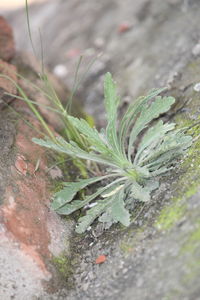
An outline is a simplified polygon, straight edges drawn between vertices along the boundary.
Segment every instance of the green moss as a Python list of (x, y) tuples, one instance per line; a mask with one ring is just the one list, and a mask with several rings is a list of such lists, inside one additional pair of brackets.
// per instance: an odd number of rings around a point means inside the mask
[(84, 113), (85, 120), (88, 122), (91, 127), (94, 127), (95, 125), (95, 121), (93, 117), (91, 115)]
[(198, 220), (195, 225), (195, 227), (191, 233), (189, 233), (187, 237), (180, 250), (179, 255), (183, 257), (185, 263), (186, 269), (185, 273), (183, 277), (183, 283), (186, 284), (195, 280), (200, 277), (200, 221)]
[(188, 171), (187, 173), (187, 178), (183, 176), (176, 184), (177, 187), (176, 187), (179, 192), (180, 197), (174, 197), (172, 198), (169, 206), (163, 208), (160, 213), (156, 221), (155, 226), (157, 229), (162, 230), (166, 230), (170, 229), (176, 225), (179, 220), (184, 216), (187, 210), (187, 203), (188, 199), (196, 193), (198, 189), (199, 184), (200, 184), (199, 180), (200, 178), (195, 181), (196, 180), (190, 180), (190, 177)]
[(180, 298), (180, 291), (176, 289), (174, 289), (170, 291), (169, 290), (168, 294), (163, 297), (162, 300), (171, 300), (178, 299), (178, 295)]
[(198, 188), (196, 184), (197, 183), (193, 183), (190, 188), (186, 191), (185, 195), (188, 199), (189, 198), (195, 194), (197, 192)]
[(122, 252), (125, 256), (127, 256), (131, 253), (133, 252), (135, 245), (137, 245), (139, 241), (143, 240), (144, 236), (144, 233), (145, 227), (141, 228), (139, 228), (133, 231), (133, 228), (130, 227), (127, 231), (126, 229), (126, 237), (125, 239), (123, 235), (123, 237), (122, 241), (121, 241), (119, 246)]
[(72, 268), (70, 259), (69, 259), (65, 253), (62, 253), (60, 256), (56, 257), (55, 256), (52, 260), (53, 264), (57, 267), (56, 268), (64, 279), (68, 279), (68, 278), (72, 273)]
[(81, 177), (86, 178), (88, 178), (87, 168), (86, 167), (85, 162), (82, 161), (77, 159), (75, 160), (74, 158), (73, 162), (74, 166), (78, 169), (81, 175)]
[(190, 262), (190, 260), (187, 264), (187, 271), (183, 278), (183, 282), (184, 284), (188, 284), (188, 282), (192, 282), (192, 281), (197, 279), (195, 278), (199, 278), (200, 274), (200, 259), (194, 259), (196, 260), (192, 259), (194, 260)]
[(126, 255), (130, 254), (133, 250), (134, 246), (134, 242), (133, 241), (129, 242), (126, 242), (124, 241), (120, 243), (120, 248), (122, 252)]
[(174, 203), (168, 207), (166, 207), (162, 210), (160, 215), (155, 225), (157, 229), (162, 230), (167, 230), (174, 226), (181, 218), (184, 214), (186, 210), (186, 205), (181, 205), (183, 204), (179, 203), (180, 199), (172, 199), (176, 202)]
[(181, 253), (187, 253), (194, 254), (197, 249), (200, 248), (200, 221), (198, 221), (196, 225), (196, 226), (195, 230), (191, 233), (187, 240), (184, 244), (181, 250)]
[[(180, 172), (181, 174), (179, 178), (175, 180), (173, 189), (173, 185), (171, 190), (175, 189), (177, 191), (176, 196), (172, 198), (169, 206), (162, 209), (155, 224), (156, 228), (163, 230), (171, 229), (183, 216), (186, 212), (187, 208), (187, 203), (188, 199), (196, 193), (200, 184), (200, 139), (195, 141), (195, 137), (199, 137), (199, 126), (193, 126), (188, 132), (188, 134), (192, 134), (194, 138), (194, 142), (190, 149), (189, 149), (180, 166)], [(194, 121), (189, 119), (184, 119), (182, 115), (177, 115), (175, 119), (176, 122), (180, 128), (184, 127), (188, 127), (194, 124)]]
[(63, 186), (62, 182), (54, 180), (53, 182), (53, 186), (51, 186), (51, 191), (52, 193), (56, 193), (61, 190)]

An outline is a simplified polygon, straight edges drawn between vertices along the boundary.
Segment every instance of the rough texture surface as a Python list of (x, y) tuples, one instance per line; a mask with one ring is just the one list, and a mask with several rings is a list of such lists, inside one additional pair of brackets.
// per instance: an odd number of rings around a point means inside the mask
[[(199, 30), (200, 6), (197, 0), (174, 0), (160, 1), (140, 0), (136, 1), (124, 0), (81, 1), (77, 0), (63, 1), (51, 1), (31, 9), (31, 25), (35, 30), (36, 24), (42, 28), (45, 60), (55, 73), (62, 75), (66, 84), (71, 88), (79, 53), (83, 52), (87, 56), (80, 70), (85, 71), (88, 63), (94, 55), (103, 52), (86, 76), (79, 90), (80, 97), (84, 100), (85, 109), (96, 117), (99, 125), (104, 123), (102, 100), (102, 75), (108, 70), (112, 72), (118, 83), (124, 102), (130, 101), (150, 88), (167, 85), (170, 94), (176, 97), (177, 103), (172, 112), (165, 119), (174, 118), (179, 126), (189, 126), (198, 121), (200, 112), (199, 107), (200, 95), (198, 85), (200, 81), (200, 37)], [(69, 270), (68, 256), (60, 256), (56, 261), (61, 273), (68, 283), (66, 287), (51, 295), (42, 296), (38, 299), (106, 299), (147, 300), (151, 299), (174, 300), (198, 300), (200, 293), (199, 279), (200, 271), (200, 210), (199, 193), (200, 189), (199, 146), (199, 126), (189, 129), (195, 140), (187, 156), (174, 173), (164, 179), (159, 190), (154, 195), (151, 203), (147, 204), (133, 223), (128, 229), (113, 227), (103, 235), (99, 226), (82, 236), (75, 236), (70, 239), (71, 254), (70, 258), (72, 270)], [(15, 27), (18, 47), (28, 49), (28, 38), (21, 33), (26, 31), (26, 23), (22, 16), (22, 11), (8, 16), (12, 25), (19, 24)], [(103, 264), (94, 264), (99, 255), (105, 255), (107, 259)], [(74, 284), (69, 290), (69, 284), (73, 279)], [(64, 66), (56, 71), (55, 67), (60, 65)]]
[(13, 57), (15, 53), (15, 45), (13, 36), (13, 32), (11, 27), (7, 22), (4, 17), (1, 16), (0, 19), (0, 59), (2, 59), (6, 61), (8, 61), (13, 58)]
[[(197, 26), (199, 18), (199, 2), (194, 0), (186, 1), (179, 0), (155, 1), (148, 0), (136, 1), (128, 0), (124, 1), (116, 0), (109, 0), (95, 1), (87, 0), (83, 2), (79, 0), (65, 1), (49, 1), (41, 5), (35, 5), (30, 10), (30, 19), (33, 39), (35, 46), (40, 44), (39, 40), (38, 27), (40, 27), (42, 34), (45, 62), (55, 71), (56, 66), (63, 65), (67, 72), (62, 74), (67, 86), (72, 87), (75, 71), (80, 53), (84, 55), (82, 66), (79, 74), (86, 72), (88, 64), (97, 55), (102, 53), (101, 57), (97, 59), (83, 81), (79, 91), (79, 96), (84, 102), (86, 111), (95, 115), (100, 124), (103, 120), (102, 91), (103, 76), (107, 70), (112, 72), (120, 87), (121, 94), (123, 94), (127, 101), (153, 87), (159, 87), (171, 82), (185, 63), (194, 55), (199, 55), (198, 49), (199, 33)], [(17, 45), (22, 49), (28, 49), (32, 52), (27, 31), (25, 11), (13, 14), (8, 17), (10, 22), (14, 26)], [(120, 33), (118, 28), (126, 22), (130, 25), (130, 30)], [(36, 47), (40, 58), (40, 48)]]
[[(51, 179), (46, 172), (48, 168), (45, 151), (32, 143), (31, 139), (36, 135), (36, 131), (32, 130), (28, 125), (21, 121), (16, 124), (16, 117), (5, 111), (0, 113), (5, 116), (1, 119), (1, 127), (2, 133), (0, 137), (0, 147), (1, 151), (0, 172), (1, 179), (0, 192), (1, 205), (0, 210), (0, 228), (1, 232), (0, 249), (1, 281), (0, 298), (6, 300), (12, 297), (18, 299), (25, 299), (29, 296), (31, 297), (45, 295), (47, 290), (53, 292), (57, 290), (59, 285), (58, 276), (53, 260), (54, 256), (58, 256), (64, 251), (69, 255), (69, 238), (73, 223), (70, 221), (64, 222), (53, 212), (49, 210), (51, 183)], [(20, 115), (23, 110), (23, 117), (27, 119), (36, 129), (41, 129), (38, 123), (34, 118), (28, 115), (23, 103), (16, 103), (14, 110), (18, 110), (17, 105), (20, 105)], [(16, 127), (16, 136), (14, 126)]]
[[(21, 81), (17, 82), (16, 72), (22, 74), (16, 64), (17, 58), (16, 56), (15, 65), (0, 60), (0, 71), (3, 77), (0, 78), (0, 103), (4, 104), (6, 92), (13, 94), (12, 98), (16, 100), (11, 107), (0, 105), (0, 223), (0, 267), (1, 271), (0, 276), (0, 298), (5, 300), (10, 299), (31, 299), (46, 295), (50, 292), (55, 292), (62, 283), (54, 261), (54, 256), (58, 256), (64, 251), (66, 255), (69, 255), (69, 238), (73, 223), (70, 221), (64, 222), (53, 212), (49, 210), (52, 187), (51, 189), (54, 168), (48, 173), (49, 156), (46, 155), (45, 150), (33, 144), (32, 137), (38, 136), (38, 131), (42, 132), (41, 126), (25, 103), (15, 98), (17, 91), (16, 86), (22, 83)], [(26, 73), (26, 79), (31, 79), (31, 83), (34, 83), (34, 78), (30, 78), (34, 71), (32, 66), (22, 60), (20, 66)], [(62, 92), (62, 88), (57, 82), (57, 90)], [(52, 118), (57, 125), (55, 114)], [(1, 30), (0, 36), (5, 33)], [(24, 93), (27, 89), (25, 85)], [(38, 104), (40, 100), (38, 96)]]
[(16, 67), (0, 59), (0, 75), (1, 73), (0, 82), (0, 107), (5, 107), (10, 101), (14, 99), (14, 96), (11, 95), (15, 95), (17, 91), (15, 84), (16, 82), (17, 84)]

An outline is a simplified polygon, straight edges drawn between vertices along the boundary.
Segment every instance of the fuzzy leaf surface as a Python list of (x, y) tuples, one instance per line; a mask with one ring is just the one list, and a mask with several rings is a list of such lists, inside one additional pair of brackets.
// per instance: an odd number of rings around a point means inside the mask
[(117, 94), (116, 85), (114, 82), (110, 73), (107, 73), (105, 77), (104, 86), (104, 94), (105, 100), (104, 100), (108, 123), (106, 129), (106, 136), (109, 144), (115, 151), (119, 152), (119, 144), (117, 134), (117, 111), (119, 103), (119, 98)]
[(117, 189), (116, 188), (119, 184), (125, 180), (125, 178), (118, 178), (109, 184), (103, 187), (99, 188), (96, 192), (91, 195), (85, 196), (86, 197), (82, 200), (75, 200), (70, 203), (67, 203), (61, 207), (56, 210), (58, 214), (68, 215), (79, 209), (83, 207), (92, 201), (106, 191), (109, 191), (110, 193), (110, 188), (113, 187), (113, 189)]
[(52, 203), (52, 207), (54, 210), (58, 210), (59, 209), (63, 206), (71, 201), (78, 192), (87, 186), (104, 179), (108, 177), (106, 176), (100, 176), (102, 177), (97, 177), (86, 179), (79, 180), (78, 182), (72, 182), (62, 183), (65, 185), (62, 190), (61, 190), (54, 195), (54, 199)]
[(92, 224), (94, 220), (98, 217), (104, 212), (105, 212), (107, 208), (111, 206), (111, 204), (113, 201), (113, 197), (108, 198), (110, 199), (107, 198), (103, 200), (99, 200), (97, 203), (97, 205), (88, 210), (85, 216), (79, 218), (78, 223), (76, 230), (77, 233), (81, 233), (85, 232), (88, 227)]
[(190, 136), (185, 135), (181, 130), (176, 130), (165, 136), (164, 137), (162, 142), (154, 151), (150, 152), (148, 156), (143, 160), (142, 165), (146, 164), (152, 171), (152, 167), (158, 166), (156, 168), (156, 169), (167, 164), (174, 159), (182, 154), (183, 154), (184, 150), (191, 146), (192, 142), (192, 137)]
[(168, 132), (174, 129), (175, 125), (175, 123), (173, 123), (167, 124), (169, 123), (163, 124), (163, 120), (159, 120), (156, 124), (155, 126), (154, 126), (149, 129), (148, 130), (143, 137), (141, 142), (138, 148), (137, 153), (134, 160), (134, 163), (139, 164), (140, 164), (145, 157), (148, 156), (149, 152), (153, 151), (152, 150), (165, 135)]
[(142, 111), (144, 106), (151, 100), (165, 90), (165, 88), (160, 88), (162, 89), (154, 89), (149, 92), (146, 96), (139, 97), (137, 100), (130, 104), (122, 119), (120, 123), (119, 130), (119, 136), (120, 148), (123, 153), (125, 153), (125, 141), (128, 135), (129, 130), (134, 122), (138, 114)]
[(88, 123), (88, 122), (82, 119), (74, 118), (76, 117), (69, 116), (69, 119), (72, 123), (78, 130), (81, 133), (85, 136), (86, 136), (89, 143), (89, 145), (93, 145), (93, 148), (97, 151), (101, 153), (102, 152), (105, 154), (109, 153), (109, 150), (104, 141), (102, 141), (101, 137), (96, 129), (91, 127)]
[(124, 195), (124, 189), (122, 188), (117, 194), (116, 192), (115, 198), (112, 203), (111, 210), (111, 215), (112, 219), (116, 222), (119, 222), (125, 226), (129, 226), (130, 224), (130, 216), (129, 211), (125, 208)]
[(139, 200), (143, 202), (149, 202), (150, 200), (150, 191), (149, 189), (145, 189), (135, 181), (136, 182), (132, 182), (131, 187), (131, 194), (134, 199)]
[[(137, 201), (145, 202), (149, 202), (151, 198), (151, 192), (158, 188), (159, 184), (159, 176), (164, 175), (175, 166), (177, 160), (192, 143), (192, 137), (185, 134), (185, 129), (180, 130), (175, 130), (175, 123), (165, 123), (161, 120), (155, 120), (162, 114), (168, 111), (176, 100), (172, 97), (163, 97), (157, 96), (166, 89), (155, 89), (151, 91), (145, 96), (130, 104), (120, 122), (118, 119), (119, 98), (117, 92), (116, 85), (112, 78), (111, 74), (107, 73), (105, 77), (104, 86), (104, 101), (107, 119), (107, 126), (99, 132), (95, 127), (91, 127), (85, 120), (76, 118), (71, 116), (67, 116), (66, 129), (68, 123), (71, 131), (67, 133), (68, 140), (58, 137), (53, 136), (53, 140), (32, 139), (35, 143), (53, 150), (64, 153), (74, 158), (93, 162), (106, 166), (104, 176), (99, 176), (70, 183), (65, 183), (63, 189), (55, 194), (52, 208), (58, 213), (62, 215), (68, 215), (82, 208), (87, 213), (78, 220), (77, 232), (82, 233), (97, 219), (105, 224), (108, 228), (111, 224), (119, 222), (126, 226), (130, 225), (130, 215), (129, 211), (134, 209)], [(90, 185), (102, 181), (105, 185), (98, 188), (92, 194), (88, 193), (83, 199), (78, 199), (78, 192)]]
[(129, 141), (128, 150), (128, 154), (129, 160), (132, 152), (132, 148), (135, 141), (140, 132), (154, 119), (158, 117), (162, 114), (168, 111), (173, 104), (174, 104), (175, 100), (173, 97), (165, 97), (157, 96), (154, 102), (153, 102), (148, 106), (147, 104), (143, 106), (142, 110), (140, 115), (136, 121), (134, 126), (131, 131)]

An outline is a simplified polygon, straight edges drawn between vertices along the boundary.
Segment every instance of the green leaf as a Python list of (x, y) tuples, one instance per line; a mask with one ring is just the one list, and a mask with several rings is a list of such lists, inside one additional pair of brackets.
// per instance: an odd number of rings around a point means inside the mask
[(70, 121), (78, 130), (81, 133), (86, 137), (89, 143), (89, 145), (93, 145), (93, 147), (96, 151), (106, 153), (106, 154), (109, 153), (109, 150), (105, 143), (102, 139), (99, 133), (96, 129), (91, 127), (88, 123), (88, 122), (83, 119), (80, 119), (70, 116), (68, 117)]
[(105, 200), (99, 200), (96, 205), (87, 211), (86, 215), (80, 218), (79, 217), (78, 223), (79, 222), (77, 229), (76, 227), (76, 232), (79, 233), (83, 233), (93, 222), (98, 217), (103, 214), (102, 218), (98, 218), (102, 221), (106, 220), (108, 221), (121, 222), (124, 226), (128, 226), (130, 223), (130, 216), (129, 212), (125, 209), (124, 199), (124, 191), (123, 186), (118, 194), (117, 192), (113, 195), (104, 199)]
[[(106, 128), (98, 132), (96, 128), (89, 125), (85, 120), (66, 115), (64, 122), (66, 126), (67, 140), (53, 135), (52, 140), (32, 139), (35, 143), (53, 150), (61, 152), (71, 156), (75, 159), (92, 161), (110, 168), (104, 169), (106, 176), (99, 176), (88, 179), (80, 179), (78, 182), (66, 183), (62, 190), (55, 194), (52, 207), (56, 212), (62, 215), (68, 215), (82, 208), (86, 209), (86, 215), (81, 217), (76, 231), (80, 233), (84, 232), (97, 217), (99, 221), (105, 223), (104, 225), (107, 229), (111, 224), (119, 222), (126, 226), (130, 225), (130, 217), (129, 210), (134, 209), (136, 201), (148, 202), (151, 198), (151, 192), (158, 188), (159, 184), (158, 176), (165, 174), (174, 167), (177, 158), (181, 156), (192, 143), (192, 137), (185, 135), (184, 129), (174, 130), (175, 124), (163, 123), (163, 120), (155, 120), (162, 114), (168, 111), (175, 100), (173, 97), (163, 97), (158, 96), (164, 89), (155, 89), (149, 92), (147, 96), (141, 97), (135, 102), (130, 104), (121, 121), (118, 121), (118, 116), (119, 98), (117, 94), (116, 85), (113, 80), (111, 74), (107, 72), (104, 83), (105, 103), (106, 114), (108, 122)], [(104, 179), (107, 180), (102, 182), (107, 184), (96, 189), (94, 193), (85, 196), (82, 200), (78, 199), (78, 192), (91, 184), (99, 182)], [(134, 149), (136, 142), (139, 142), (138, 149)], [(132, 162), (132, 155), (136, 152), (136, 154)], [(56, 108), (59, 109), (59, 99)], [(107, 181), (110, 177), (113, 182)], [(119, 130), (116, 129), (119, 122)]]
[(165, 90), (166, 90), (166, 88), (163, 88), (159, 89), (154, 89), (149, 92), (147, 96), (143, 96), (138, 98), (137, 100), (130, 104), (122, 119), (120, 123), (119, 130), (119, 138), (120, 148), (123, 154), (124, 153), (125, 155), (125, 142), (128, 135), (129, 130), (133, 123), (134, 123), (137, 116), (143, 109), (144, 106), (152, 99), (156, 96), (158, 95)]
[(117, 111), (119, 104), (119, 98), (117, 94), (116, 88), (116, 84), (114, 82), (110, 73), (107, 73), (105, 77), (104, 86), (104, 92), (105, 102), (104, 100), (107, 115), (107, 119), (108, 123), (106, 129), (106, 136), (109, 144), (115, 151), (119, 152), (119, 143), (117, 135)]
[(149, 152), (153, 151), (153, 149), (158, 143), (165, 135), (168, 132), (174, 129), (175, 125), (175, 123), (170, 123), (163, 124), (163, 120), (159, 120), (154, 126), (148, 129), (148, 130), (142, 138), (142, 141), (141, 141), (137, 151), (136, 155), (134, 159), (134, 163), (136, 164), (140, 164), (143, 160), (145, 157), (149, 155)]
[(131, 184), (131, 194), (134, 199), (139, 200), (143, 202), (149, 202), (150, 200), (150, 190), (146, 189), (140, 185), (135, 181), (134, 180)]
[(44, 140), (43, 139), (33, 138), (32, 141), (37, 144), (44, 147), (49, 148), (56, 151), (61, 152), (63, 152), (71, 156), (75, 156), (74, 155), (73, 151), (65, 147), (64, 147), (58, 143), (53, 142), (53, 141), (48, 139)]
[(128, 211), (125, 207), (124, 198), (124, 190), (123, 188), (117, 193), (112, 197), (115, 197), (111, 207), (111, 215), (113, 220), (117, 222), (119, 222), (125, 226), (129, 226), (130, 224), (130, 215)]
[(144, 188), (143, 189), (149, 193), (150, 193), (155, 190), (159, 188), (159, 180), (151, 179), (152, 180), (147, 180), (147, 181)]
[(113, 220), (111, 213), (111, 207), (109, 207), (100, 217), (99, 215), (98, 221), (105, 224), (104, 228), (108, 229), (113, 223), (115, 223), (117, 222)]
[(107, 119), (116, 119), (117, 107), (118, 109), (119, 101), (119, 97), (117, 96), (116, 85), (113, 80), (111, 75), (108, 71), (105, 76), (104, 87), (105, 107), (107, 115)]
[(154, 170), (151, 172), (153, 178), (154, 177), (159, 176), (163, 174), (166, 174), (171, 170), (175, 168), (173, 166), (169, 167), (159, 167), (161, 166), (157, 167), (156, 165), (156, 168), (150, 168)]
[(140, 115), (136, 121), (134, 126), (131, 131), (129, 140), (128, 151), (128, 157), (131, 162), (131, 156), (133, 149), (133, 145), (137, 137), (142, 130), (154, 119), (158, 117), (159, 117), (159, 115), (164, 113), (167, 112), (175, 101), (176, 100), (172, 97), (163, 97), (157, 96), (159, 97), (156, 97), (155, 101), (149, 105), (145, 104), (143, 107)]
[(192, 142), (192, 138), (191, 136), (187, 136), (180, 130), (176, 130), (164, 136), (162, 143), (152, 151), (149, 154), (143, 161), (141, 165), (146, 165), (151, 171), (153, 167), (157, 166), (156, 169), (157, 169), (169, 163), (174, 159), (182, 155), (185, 150), (186, 149), (191, 146)]
[(79, 222), (77, 227), (76, 230), (77, 233), (82, 233), (92, 224), (94, 220), (104, 213), (104, 217), (105, 216), (106, 212), (111, 213), (111, 218), (109, 215), (109, 220), (113, 220), (115, 222), (120, 221), (123, 225), (128, 226), (130, 223), (130, 216), (128, 212), (124, 207), (123, 196), (123, 187), (122, 187), (119, 193), (115, 193), (115, 194), (102, 200), (99, 200), (96, 205), (87, 211), (86, 215), (80, 218), (79, 218), (78, 222)]
[(58, 210), (59, 209), (63, 206), (71, 201), (77, 193), (77, 192), (81, 190), (87, 186), (104, 179), (110, 176), (99, 176), (101, 177), (96, 177), (87, 179), (83, 179), (77, 182), (70, 182), (64, 183), (65, 187), (54, 195), (54, 199), (51, 206), (54, 210)]
[(87, 211), (86, 215), (80, 218), (79, 217), (78, 224), (76, 231), (77, 233), (81, 233), (85, 232), (88, 227), (92, 224), (94, 220), (106, 210), (111, 204), (113, 200), (113, 198), (111, 197), (103, 200), (99, 200), (97, 204), (93, 207)]
[(58, 214), (68, 215), (79, 209), (83, 207), (89, 203), (103, 193), (108, 190), (110, 191), (110, 187), (114, 186), (113, 187), (114, 190), (120, 183), (121, 182), (125, 181), (125, 178), (118, 178), (109, 184), (103, 187), (98, 189), (96, 192), (91, 195), (87, 196), (82, 200), (75, 200), (70, 203), (67, 203), (60, 208), (56, 210)]

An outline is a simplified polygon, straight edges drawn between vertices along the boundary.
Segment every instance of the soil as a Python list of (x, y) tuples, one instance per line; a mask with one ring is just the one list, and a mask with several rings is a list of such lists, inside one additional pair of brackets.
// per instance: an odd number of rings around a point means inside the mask
[(15, 136), (15, 131), (16, 117), (7, 109), (1, 114), (0, 123), (0, 154), (1, 152), (0, 159), (0, 204), (4, 203), (3, 202), (3, 196), (5, 191), (5, 187), (8, 185), (9, 179), (9, 169), (14, 160), (14, 157), (15, 151), (13, 147)]

